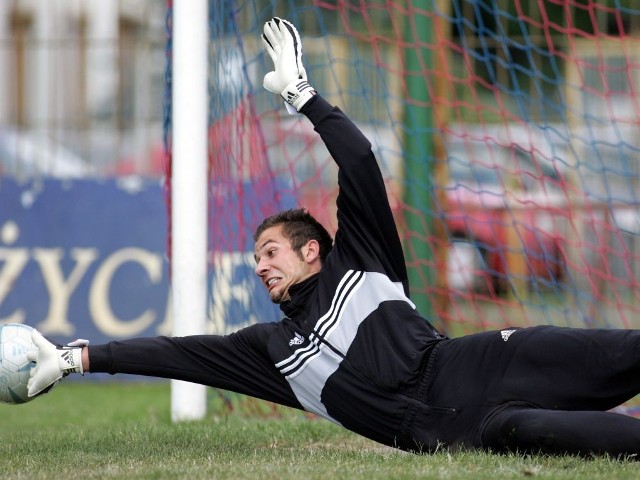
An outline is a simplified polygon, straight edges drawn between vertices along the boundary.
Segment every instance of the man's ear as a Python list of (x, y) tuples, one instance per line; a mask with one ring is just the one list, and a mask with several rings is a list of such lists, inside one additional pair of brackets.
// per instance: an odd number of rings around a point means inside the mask
[(301, 249), (302, 253), (303, 259), (306, 263), (311, 264), (315, 261), (320, 261), (320, 248), (319, 244), (317, 240), (312, 239), (307, 242)]

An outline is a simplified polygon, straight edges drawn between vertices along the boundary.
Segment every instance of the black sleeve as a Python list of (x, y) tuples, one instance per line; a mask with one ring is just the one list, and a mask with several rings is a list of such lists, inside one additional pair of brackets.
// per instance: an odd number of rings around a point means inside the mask
[(402, 282), (408, 296), (408, 282), (405, 261), (401, 243), (388, 199), (384, 181), (369, 141), (349, 118), (337, 107), (333, 107), (320, 96), (316, 94), (301, 111), (311, 120), (339, 168), (338, 178), (339, 192), (337, 200), (338, 214), (338, 229), (335, 240), (337, 249), (345, 251), (345, 257), (356, 260), (358, 264), (354, 268), (377, 271), (387, 274), (392, 280)]
[(90, 372), (97, 372), (134, 374), (188, 381), (237, 392), (296, 408), (301, 408), (289, 386), (266, 353), (268, 336), (276, 324), (270, 323), (260, 323), (225, 336), (202, 335), (179, 337), (154, 337), (123, 340), (89, 347)]

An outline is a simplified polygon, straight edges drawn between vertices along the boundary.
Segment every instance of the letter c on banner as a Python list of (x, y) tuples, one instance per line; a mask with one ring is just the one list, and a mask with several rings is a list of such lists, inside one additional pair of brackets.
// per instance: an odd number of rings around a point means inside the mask
[(114, 314), (109, 303), (109, 293), (111, 282), (115, 273), (121, 265), (127, 262), (135, 262), (141, 265), (146, 271), (152, 283), (159, 283), (162, 278), (162, 261), (160, 256), (143, 249), (131, 247), (122, 249), (113, 253), (102, 264), (96, 273), (89, 294), (89, 309), (96, 325), (100, 331), (107, 335), (123, 337), (139, 334), (153, 323), (157, 315), (152, 309), (148, 309), (135, 319), (125, 321), (117, 318)]

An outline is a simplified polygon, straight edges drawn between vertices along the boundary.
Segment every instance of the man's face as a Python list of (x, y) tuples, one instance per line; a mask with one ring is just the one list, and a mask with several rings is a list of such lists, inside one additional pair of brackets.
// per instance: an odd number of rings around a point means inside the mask
[(272, 302), (279, 303), (289, 300), (289, 286), (298, 283), (316, 272), (311, 265), (303, 259), (308, 250), (308, 246), (302, 247), (302, 259), (298, 253), (292, 249), (290, 242), (282, 233), (282, 225), (277, 225), (263, 231), (255, 243), (254, 255), (257, 265), (255, 271), (268, 291)]

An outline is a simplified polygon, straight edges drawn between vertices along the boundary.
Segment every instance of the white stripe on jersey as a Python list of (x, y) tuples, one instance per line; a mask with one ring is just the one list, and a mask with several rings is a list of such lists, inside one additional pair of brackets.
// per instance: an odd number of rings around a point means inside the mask
[(281, 373), (285, 376), (298, 400), (305, 409), (323, 416), (335, 422), (328, 414), (321, 400), (322, 391), (328, 379), (338, 368), (355, 338), (359, 325), (385, 301), (405, 301), (415, 308), (413, 304), (405, 295), (401, 284), (392, 282), (386, 275), (373, 272), (362, 272), (349, 270), (340, 281), (328, 312), (319, 319), (309, 339), (311, 343), (299, 348), (288, 358), (276, 364)]
[(275, 366), (280, 369), (282, 374), (286, 374), (301, 364), (301, 360), (309, 359), (309, 349), (315, 352), (319, 351), (318, 344), (318, 340), (315, 334), (319, 329), (322, 330), (322, 325), (326, 323), (330, 326), (335, 322), (335, 319), (339, 316), (340, 308), (345, 304), (345, 298), (351, 293), (353, 285), (360, 279), (364, 278), (365, 272), (357, 272), (350, 269), (340, 281), (328, 312), (319, 319), (310, 337), (311, 345), (296, 349), (293, 355), (282, 361), (275, 364)]

